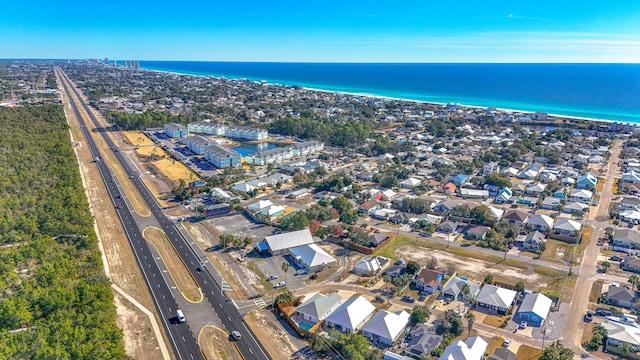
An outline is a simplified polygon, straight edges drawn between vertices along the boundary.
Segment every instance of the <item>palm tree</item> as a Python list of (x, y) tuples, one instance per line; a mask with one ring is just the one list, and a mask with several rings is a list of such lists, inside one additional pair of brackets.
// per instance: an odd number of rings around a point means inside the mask
[(465, 318), (467, 319), (468, 325), (468, 334), (470, 337), (470, 333), (472, 329), (474, 321), (476, 317), (475, 314), (469, 311), (465, 314)]
[(638, 277), (638, 276), (634, 274), (630, 276), (628, 280), (628, 283), (632, 285), (632, 289), (633, 291), (640, 281), (640, 277)]
[(603, 271), (603, 273), (607, 273), (606, 272), (611, 265), (611, 263), (607, 261), (603, 261), (601, 264)]
[(595, 334), (599, 334), (602, 335), (603, 338), (607, 336), (608, 334), (607, 330), (606, 329), (602, 324), (598, 324), (593, 328), (592, 332), (595, 336)]
[(285, 285), (286, 283), (286, 276), (288, 271), (290, 267), (289, 263), (283, 262), (281, 266), (281, 268), (285, 274)]
[(471, 292), (470, 287), (468, 283), (466, 283), (462, 286), (461, 291), (462, 295), (463, 294), (465, 301), (468, 301)]
[(634, 352), (634, 348), (629, 343), (623, 342), (617, 348), (617, 349), (619, 353), (619, 359), (624, 359), (626, 354)]

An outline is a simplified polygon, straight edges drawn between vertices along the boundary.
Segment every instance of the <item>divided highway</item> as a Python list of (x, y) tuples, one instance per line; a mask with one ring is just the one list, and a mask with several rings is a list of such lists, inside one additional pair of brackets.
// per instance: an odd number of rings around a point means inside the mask
[[(198, 346), (196, 338), (187, 323), (178, 324), (175, 318), (178, 306), (169, 287), (156, 263), (144, 238), (131, 212), (128, 208), (110, 170), (102, 160), (96, 163), (125, 230), (155, 303), (178, 359), (203, 359), (204, 357)], [(195, 271), (201, 261), (178, 230), (175, 223), (166, 217), (161, 208), (139, 177), (137, 172), (126, 159), (126, 155), (116, 150), (115, 155), (148, 205), (152, 213), (173, 244), (194, 278), (202, 290), (205, 299), (209, 302), (228, 332), (239, 331), (243, 338), (235, 343), (245, 359), (270, 359), (254, 335), (247, 327), (242, 316), (231, 300), (221, 290), (221, 286), (214, 279), (208, 271)], [(75, 93), (80, 105), (84, 108), (96, 127), (101, 126), (76, 89), (70, 86), (71, 82), (60, 68), (55, 68), (61, 78), (67, 79), (63, 84), (71, 106), (82, 127), (83, 133), (93, 157), (99, 157), (100, 153), (94, 142), (78, 109), (78, 105), (71, 98), (71, 90)], [(117, 147), (106, 133), (101, 134), (110, 148), (115, 151)], [(186, 319), (190, 318), (187, 312)]]

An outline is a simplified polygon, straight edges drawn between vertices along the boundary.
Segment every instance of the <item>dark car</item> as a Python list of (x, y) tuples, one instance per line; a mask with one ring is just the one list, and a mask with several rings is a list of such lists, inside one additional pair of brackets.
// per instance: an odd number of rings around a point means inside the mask
[(592, 314), (591, 312), (587, 312), (584, 316), (584, 322), (591, 322), (593, 318)]
[(406, 302), (413, 303), (415, 302), (415, 299), (413, 297), (405, 295), (406, 296), (403, 296), (401, 300)]
[(611, 316), (613, 315), (612, 311), (605, 309), (601, 308), (597, 308), (595, 314), (598, 316)]
[(623, 258), (619, 256), (612, 256), (611, 255), (610, 260), (613, 261), (619, 262), (623, 260)]
[(426, 298), (427, 296), (423, 294), (421, 294), (418, 299), (418, 301), (422, 301), (426, 300)]

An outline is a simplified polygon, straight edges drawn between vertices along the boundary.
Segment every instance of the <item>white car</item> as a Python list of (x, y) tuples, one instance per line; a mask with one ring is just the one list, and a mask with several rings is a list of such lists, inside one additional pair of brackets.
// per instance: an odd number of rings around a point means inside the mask
[(266, 279), (270, 281), (273, 280), (278, 279), (278, 276), (276, 275), (271, 275)]
[(274, 288), (278, 288), (283, 287), (286, 285), (284, 281), (282, 281), (278, 283), (273, 286)]
[(503, 343), (502, 346), (504, 347), (508, 347), (510, 344), (511, 340), (510, 338), (506, 338)]

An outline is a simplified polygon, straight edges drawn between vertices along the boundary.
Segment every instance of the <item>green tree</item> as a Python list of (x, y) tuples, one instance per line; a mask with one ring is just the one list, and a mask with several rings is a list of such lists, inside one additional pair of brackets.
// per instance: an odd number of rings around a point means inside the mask
[(544, 252), (545, 251), (547, 246), (545, 241), (541, 242), (540, 242), (538, 246), (538, 252), (540, 258)]
[(495, 220), (491, 211), (486, 205), (481, 205), (474, 208), (470, 211), (470, 217), (477, 223), (490, 226)]
[(283, 262), (281, 265), (281, 268), (282, 270), (285, 274), (285, 285), (286, 283), (286, 279), (287, 273), (290, 267), (290, 266), (287, 262)]
[(304, 229), (308, 227), (311, 221), (306, 217), (305, 212), (299, 211), (298, 212), (280, 219), (279, 226), (282, 229), (286, 231), (295, 231)]
[(633, 274), (629, 277), (628, 282), (628, 283), (632, 285), (632, 290), (634, 290), (636, 286), (637, 286), (640, 281), (640, 277), (638, 277), (638, 275)]
[(488, 174), (485, 178), (486, 185), (487, 184), (497, 186), (497, 187), (502, 188), (511, 187), (511, 180), (506, 177), (499, 174)]
[(520, 293), (522, 293), (525, 289), (525, 284), (521, 281), (520, 281), (515, 284), (515, 290)]
[(406, 270), (408, 274), (414, 275), (415, 274), (420, 270), (421, 266), (417, 262), (413, 261), (409, 261), (406, 266)]
[(465, 314), (465, 319), (467, 319), (468, 332), (468, 336), (470, 336), (474, 322), (476, 318), (475, 314), (473, 312), (469, 311)]
[(463, 294), (465, 300), (468, 300), (470, 295), (471, 295), (471, 290), (469, 284), (465, 282), (461, 289), (461, 293)]
[(606, 273), (609, 268), (611, 267), (611, 263), (607, 261), (603, 261), (600, 265), (601, 265), (604, 274), (605, 273)]
[(493, 282), (493, 275), (489, 274), (487, 275), (486, 275), (483, 281), (483, 284), (492, 284)]
[(559, 342), (561, 341), (556, 341), (546, 348), (544, 350), (542, 354), (538, 360), (573, 360), (574, 353), (571, 349), (566, 347)]
[(349, 210), (340, 213), (340, 217), (339, 220), (344, 223), (347, 224), (354, 224), (356, 223), (358, 218), (357, 213), (355, 210)]
[(633, 346), (628, 343), (624, 342), (617, 347), (617, 351), (619, 352), (619, 359), (625, 359), (627, 354), (633, 353), (635, 351), (634, 350)]
[(420, 305), (415, 305), (411, 314), (410, 320), (413, 325), (421, 323), (423, 323), (429, 319), (431, 315), (431, 313), (428, 307)]

